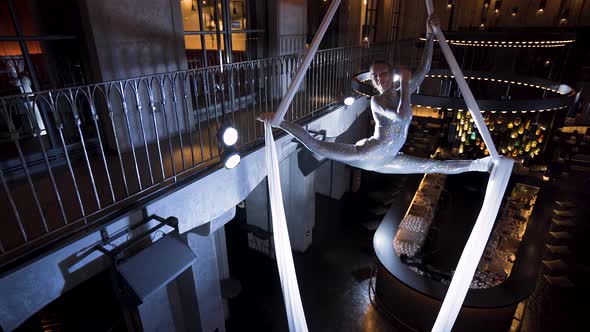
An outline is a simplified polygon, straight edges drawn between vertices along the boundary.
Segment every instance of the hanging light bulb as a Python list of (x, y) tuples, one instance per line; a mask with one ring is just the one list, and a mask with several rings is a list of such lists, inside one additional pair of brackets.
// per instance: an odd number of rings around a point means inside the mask
[(521, 126), (518, 128), (518, 134), (522, 135), (524, 132), (524, 128), (525, 127)]
[(471, 140), (475, 140), (476, 138), (476, 132), (474, 131), (472, 132), (470, 138), (471, 136)]
[(502, 2), (502, 0), (496, 0), (494, 6), (494, 14), (499, 15), (500, 13), (501, 6)]
[(498, 116), (497, 120), (496, 121), (497, 124), (502, 124), (503, 122), (503, 118), (502, 116)]
[(480, 150), (484, 150), (485, 148), (485, 144), (483, 141), (480, 145)]
[(530, 129), (531, 122), (530, 119), (528, 120), (527, 121), (525, 125), (525, 129), (528, 130)]
[(518, 150), (513, 150), (512, 153), (512, 157), (517, 157), (518, 155)]
[(518, 7), (515, 6), (515, 8), (514, 6), (512, 12), (511, 16), (513, 17), (517, 16), (518, 12)]
[(466, 132), (469, 128), (469, 125), (470, 124), (466, 123), (463, 125), (463, 128)]
[(509, 122), (507, 126), (508, 129), (512, 129), (514, 126), (513, 122)]
[(538, 144), (537, 141), (533, 140), (531, 143), (531, 146), (534, 148), (536, 148)]
[(487, 148), (485, 149), (484, 150), (484, 155), (487, 155), (485, 156), (489, 155), (489, 152)]
[(541, 134), (541, 129), (539, 128), (537, 128), (536, 132), (535, 130), (535, 135), (538, 136)]
[(463, 135), (461, 137), (461, 142), (465, 142), (466, 140), (466, 136), (464, 132)]
[(464, 146), (462, 143), (459, 148), (459, 154), (463, 154), (464, 150)]
[(525, 151), (528, 152), (530, 151), (531, 147), (531, 143), (528, 143), (525, 147)]
[(511, 132), (511, 136), (510, 137), (514, 139), (516, 139), (518, 136), (518, 134), (516, 130), (512, 130)]
[(506, 154), (507, 150), (506, 148), (502, 148), (501, 151), (502, 154)]
[(515, 121), (514, 119), (514, 124), (515, 126), (519, 126), (521, 123), (521, 119), (520, 117), (516, 117)]
[(544, 139), (544, 134), (541, 134), (538, 139), (538, 143), (542, 143)]
[(543, 15), (544, 13), (545, 8), (546, 4), (546, 0), (541, 0), (539, 4), (538, 10), (537, 11), (537, 15)]
[(464, 125), (465, 124), (465, 120), (462, 118), (460, 121), (460, 125)]

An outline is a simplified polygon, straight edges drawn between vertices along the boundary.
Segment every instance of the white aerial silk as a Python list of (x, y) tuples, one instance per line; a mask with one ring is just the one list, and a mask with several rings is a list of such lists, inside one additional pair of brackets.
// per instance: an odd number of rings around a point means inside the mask
[[(490, 235), (504, 194), (510, 177), (513, 164), (513, 160), (500, 157), (495, 147), (488, 129), (484, 121), (479, 108), (471, 91), (465, 80), (462, 72), (443, 34), (439, 29), (435, 28), (435, 34), (445, 57), (462, 93), (464, 99), (490, 154), (494, 160), (495, 164), (490, 176), (482, 208), (461, 256), (449, 287), (434, 325), (431, 331), (451, 331), (452, 328), (461, 308), (475, 272)], [(432, 0), (425, 0), (429, 16), (434, 12)]]
[[(270, 200), (275, 255), (278, 267), (284, 301), (290, 332), (307, 332), (308, 330), (300, 296), (293, 260), (283, 204), (277, 153), (270, 123), (265, 122), (266, 165), (268, 173), (269, 200)], [(285, 115), (290, 104), (303, 79), (306, 72), (333, 17), (339, 5), (342, 0), (333, 0), (310, 46), (307, 50), (305, 56), (294, 77), (274, 116), (273, 123), (280, 124)]]
[(308, 331), (300, 296), (287, 227), (286, 220), (281, 191), (278, 158), (274, 140), (272, 133), (272, 128), (269, 123), (265, 123), (266, 162), (269, 193), (272, 221), (273, 237), (276, 257), (289, 327), (289, 331), (304, 332)]

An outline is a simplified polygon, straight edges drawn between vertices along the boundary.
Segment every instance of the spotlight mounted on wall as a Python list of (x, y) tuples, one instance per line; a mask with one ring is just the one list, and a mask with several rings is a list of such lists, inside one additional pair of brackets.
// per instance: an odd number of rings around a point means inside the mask
[(221, 125), (218, 129), (217, 134), (218, 148), (220, 151), (220, 159), (226, 169), (234, 169), (240, 162), (241, 158), (235, 146), (239, 137), (238, 131), (233, 127), (226, 113), (225, 105), (224, 84), (224, 74), (222, 70), (220, 74), (220, 84), (216, 84), (216, 90), (220, 95), (222, 116)]
[(451, 9), (453, 6), (453, 0), (447, 0), (447, 9)]
[(239, 134), (238, 136), (238, 132), (229, 122), (225, 122), (222, 126), (218, 132), (218, 140), (226, 147), (232, 146), (236, 144), (238, 140)]
[(488, 8), (489, 8), (491, 1), (492, 0), (484, 0), (483, 3), (483, 7), (487, 9)]
[(517, 16), (518, 12), (518, 7), (516, 6), (514, 7), (513, 8), (511, 16), (513, 17)]
[(225, 168), (228, 169), (232, 169), (238, 166), (241, 160), (241, 158), (235, 147), (232, 146), (227, 148), (223, 149), (221, 156), (221, 161)]

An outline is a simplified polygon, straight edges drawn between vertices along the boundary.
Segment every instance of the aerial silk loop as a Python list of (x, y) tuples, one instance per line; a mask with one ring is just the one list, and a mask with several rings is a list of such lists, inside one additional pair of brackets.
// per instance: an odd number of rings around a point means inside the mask
[[(493, 143), (488, 129), (481, 115), (480, 110), (449, 47), (443, 34), (439, 29), (433, 28), (440, 46), (454, 75), (469, 110), (494, 162), (494, 166), (490, 175), (482, 208), (464, 249), (432, 331), (450, 331), (457, 317), (490, 234), (509, 180), (514, 160), (500, 157)], [(335, 0), (331, 4), (313, 41), (295, 75), (271, 122), (265, 124), (266, 159), (275, 251), (290, 331), (308, 331), (302, 306), (293, 262), (281, 192), (277, 153), (271, 126), (277, 126), (281, 123), (294, 96), (318, 48), (320, 42), (341, 1)], [(429, 15), (433, 12), (432, 0), (425, 0)]]
[[(468, 108), (482, 138), (485, 143), (490, 154), (494, 161), (494, 166), (490, 175), (482, 208), (463, 251), (449, 287), (434, 325), (431, 331), (451, 331), (461, 308), (475, 272), (492, 230), (504, 194), (510, 177), (514, 160), (500, 157), (493, 142), (489, 131), (484, 121), (477, 103), (451, 50), (442, 31), (435, 26), (433, 29), (443, 53), (458, 85)], [(434, 12), (432, 0), (425, 0), (429, 16)]]

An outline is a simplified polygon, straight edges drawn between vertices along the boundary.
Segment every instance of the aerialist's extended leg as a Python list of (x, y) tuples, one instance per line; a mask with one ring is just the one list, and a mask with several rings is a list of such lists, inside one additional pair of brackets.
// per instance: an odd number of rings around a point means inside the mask
[(358, 154), (357, 146), (351, 144), (347, 144), (323, 141), (316, 138), (304, 128), (296, 124), (284, 120), (279, 127), (293, 136), (312, 152), (333, 160), (345, 163), (352, 162), (358, 160), (359, 155)]
[(403, 154), (398, 154), (393, 160), (385, 164), (380, 168), (375, 171), (387, 174), (415, 174), (430, 173), (455, 174), (473, 171), (486, 172), (490, 171), (493, 163), (491, 157), (489, 157), (473, 160), (441, 160), (421, 158)]

